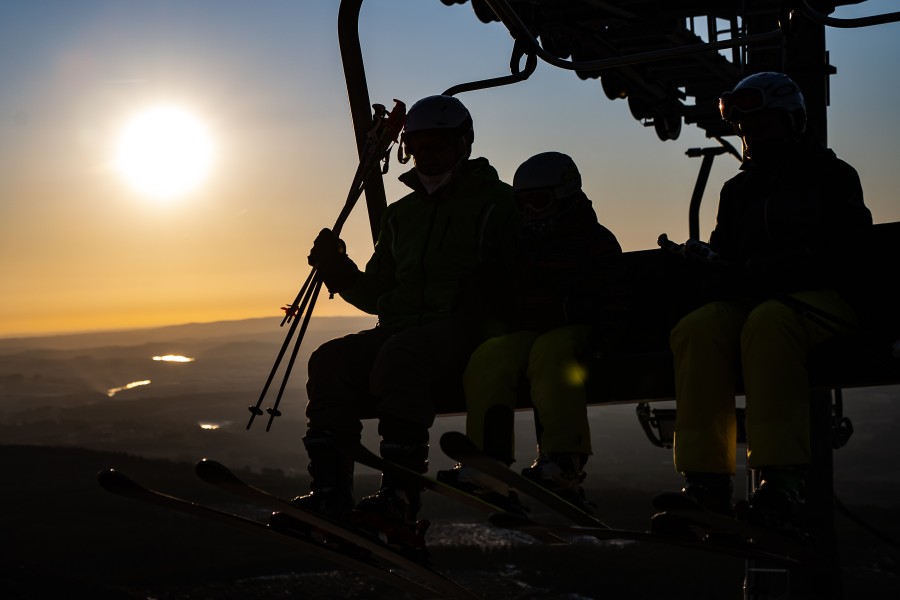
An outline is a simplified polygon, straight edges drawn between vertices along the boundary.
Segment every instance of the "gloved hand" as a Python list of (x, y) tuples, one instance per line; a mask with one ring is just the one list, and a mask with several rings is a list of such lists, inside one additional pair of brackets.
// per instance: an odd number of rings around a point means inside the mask
[(683, 246), (683, 250), (686, 257), (716, 265), (723, 266), (727, 266), (727, 262), (707, 244), (698, 240), (689, 239)]
[(347, 256), (345, 243), (329, 229), (325, 228), (320, 231), (308, 256), (309, 265), (315, 267), (319, 275), (331, 293), (339, 293), (352, 285), (360, 273), (354, 262)]
[(341, 255), (346, 255), (346, 246), (344, 242), (328, 228), (324, 228), (319, 233), (308, 256), (308, 264), (318, 269), (327, 268), (327, 265), (338, 260)]

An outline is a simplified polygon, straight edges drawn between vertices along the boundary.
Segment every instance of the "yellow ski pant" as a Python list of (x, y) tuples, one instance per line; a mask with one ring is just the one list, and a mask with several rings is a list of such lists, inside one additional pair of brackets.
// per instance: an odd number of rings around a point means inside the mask
[[(682, 318), (670, 334), (670, 344), (674, 359), (677, 414), (674, 447), (675, 468), (680, 472), (734, 473), (736, 452), (735, 389), (742, 374), (746, 398), (747, 459), (750, 468), (808, 464), (810, 460), (809, 421), (810, 389), (806, 361), (809, 348), (833, 335), (830, 331), (778, 300), (771, 299), (758, 303), (718, 301), (707, 304)], [(855, 314), (838, 293), (829, 289), (790, 294), (795, 298), (848, 322), (856, 322)]]
[[(486, 436), (491, 436), (493, 432), (485, 430), (485, 415), (492, 406), (501, 405), (514, 410), (521, 383), (527, 379), (532, 404), (540, 420), (543, 430), (538, 444), (542, 453), (591, 453), (591, 438), (587, 415), (585, 384), (587, 373), (579, 358), (587, 345), (591, 327), (583, 325), (571, 325), (554, 329), (542, 334), (529, 331), (520, 331), (486, 340), (473, 352), (463, 378), (467, 407), (466, 433), (480, 448), (484, 448)], [(510, 457), (514, 457), (515, 440), (509, 437)]]

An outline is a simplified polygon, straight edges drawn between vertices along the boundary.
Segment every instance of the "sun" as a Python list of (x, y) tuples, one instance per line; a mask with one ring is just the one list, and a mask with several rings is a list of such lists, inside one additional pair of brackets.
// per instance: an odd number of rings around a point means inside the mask
[(140, 113), (127, 122), (119, 137), (114, 160), (116, 170), (132, 188), (144, 196), (159, 200), (168, 200), (181, 197), (196, 189), (206, 180), (212, 166), (214, 151), (212, 139), (205, 125), (189, 112), (179, 107), (161, 106)]

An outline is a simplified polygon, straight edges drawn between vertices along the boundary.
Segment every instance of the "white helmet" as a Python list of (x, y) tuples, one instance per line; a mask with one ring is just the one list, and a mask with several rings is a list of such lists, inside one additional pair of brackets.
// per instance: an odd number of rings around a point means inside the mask
[(719, 111), (724, 120), (735, 125), (739, 123), (743, 116), (766, 110), (781, 110), (789, 115), (795, 133), (802, 133), (806, 125), (806, 107), (804, 98), (798, 85), (785, 74), (777, 72), (760, 72), (742, 79), (731, 91), (723, 93), (719, 100)]
[(551, 191), (556, 199), (564, 198), (576, 193), (581, 190), (582, 182), (580, 174), (575, 163), (571, 157), (562, 153), (550, 151), (537, 154), (523, 162), (516, 171), (513, 180), (513, 187), (516, 192), (541, 189)]
[(422, 99), (414, 103), (409, 110), (406, 119), (404, 133), (413, 133), (426, 130), (445, 129), (458, 130), (461, 136), (466, 136), (470, 145), (474, 136), (472, 118), (465, 106), (455, 97), (443, 95), (434, 95)]

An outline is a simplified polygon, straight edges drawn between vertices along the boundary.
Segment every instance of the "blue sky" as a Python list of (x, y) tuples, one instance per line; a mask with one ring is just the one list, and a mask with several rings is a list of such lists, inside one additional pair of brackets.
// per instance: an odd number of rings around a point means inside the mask
[[(6, 0), (0, 4), (0, 270), (6, 293), (0, 308), (0, 335), (131, 327), (272, 315), (279, 320), (278, 307), (291, 300), (308, 272), (305, 256), (317, 230), (333, 223), (343, 203), (356, 161), (336, 31), (338, 0), (252, 2), (224, 0), (138, 2), (122, 0)], [(625, 101), (608, 101), (597, 82), (541, 63), (530, 80), (513, 86), (459, 95), (473, 114), (476, 132), (474, 154), (488, 157), (507, 181), (521, 161), (538, 151), (557, 150), (571, 154), (583, 171), (585, 188), (600, 216), (628, 250), (653, 247), (660, 232), (679, 240), (687, 237), (687, 209), (700, 161), (684, 156), (688, 148), (715, 145), (688, 126), (678, 140), (665, 142), (632, 118)], [(410, 103), (461, 82), (507, 74), (512, 40), (500, 24), (481, 24), (468, 4), (446, 7), (438, 0), (370, 0), (362, 5), (360, 28), (371, 100), (390, 105), (395, 97)], [(827, 40), (837, 74), (831, 79), (830, 146), (859, 170), (876, 223), (900, 220), (898, 155), (900, 23), (861, 29), (828, 29)], [(209, 129), (217, 155), (205, 184), (175, 201), (154, 202), (131, 190), (111, 168), (117, 136), (131, 116), (160, 103), (183, 105)], [(701, 232), (706, 235), (713, 227), (717, 190), (738, 166), (732, 158), (719, 157), (710, 178), (701, 216)], [(358, 208), (344, 229), (351, 256), (362, 265), (372, 250), (364, 208)], [(896, 2), (871, 0), (836, 12), (844, 18), (898, 10)], [(317, 314), (360, 314), (337, 299), (320, 301)], [(405, 192), (395, 179), (402, 169), (394, 162), (385, 182), (390, 200)]]

